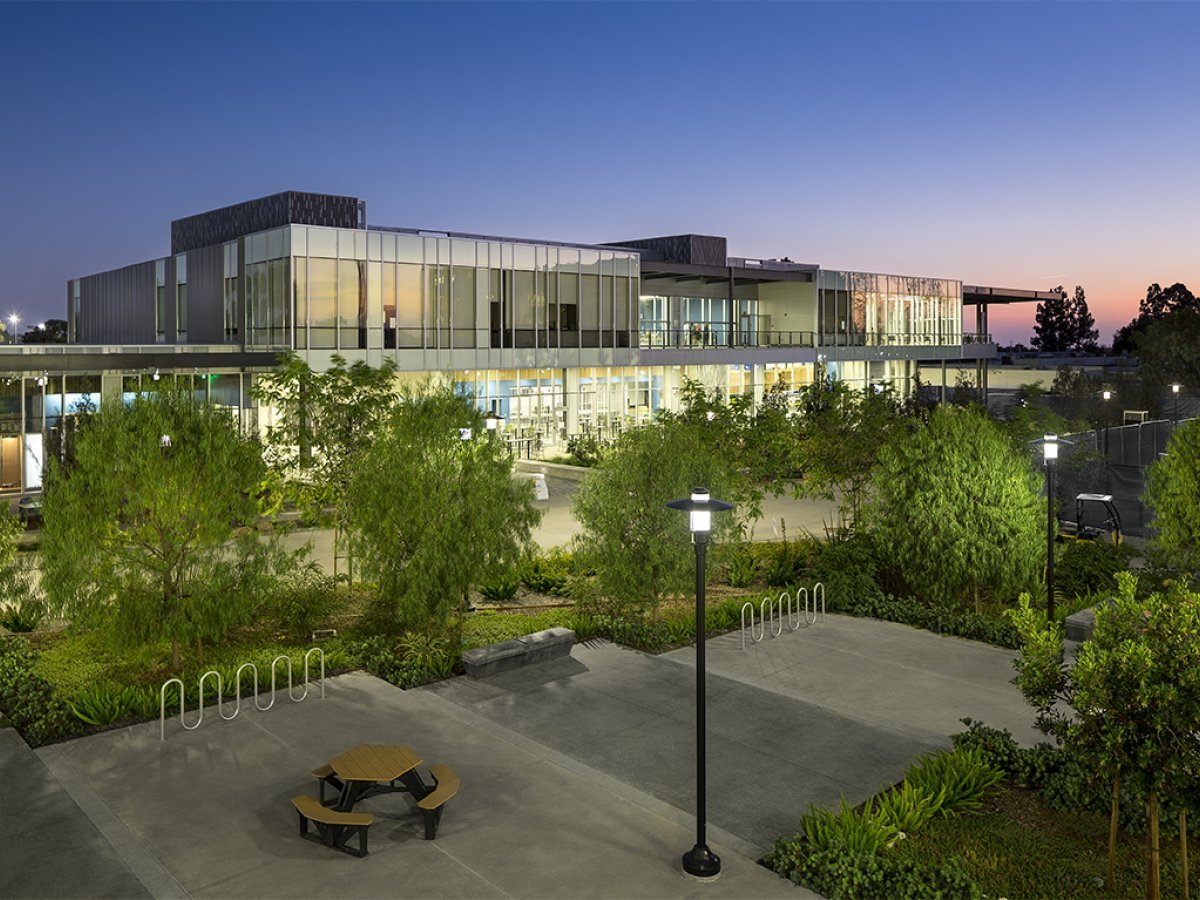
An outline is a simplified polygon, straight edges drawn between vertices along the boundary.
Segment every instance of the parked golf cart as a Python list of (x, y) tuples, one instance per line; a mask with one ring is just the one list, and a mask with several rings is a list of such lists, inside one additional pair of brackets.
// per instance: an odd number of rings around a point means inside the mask
[(1123, 537), (1119, 513), (1112, 501), (1112, 495), (1103, 494), (1081, 493), (1075, 499), (1074, 519), (1059, 518), (1058, 540), (1101, 542), (1119, 546), (1123, 543)]

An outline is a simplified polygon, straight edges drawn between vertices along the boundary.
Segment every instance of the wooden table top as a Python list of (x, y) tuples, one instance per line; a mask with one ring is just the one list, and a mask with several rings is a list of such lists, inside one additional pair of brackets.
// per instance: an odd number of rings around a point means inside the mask
[(347, 781), (390, 782), (420, 765), (422, 761), (407, 745), (383, 745), (363, 744), (352, 748), (334, 757), (329, 763), (339, 777)]

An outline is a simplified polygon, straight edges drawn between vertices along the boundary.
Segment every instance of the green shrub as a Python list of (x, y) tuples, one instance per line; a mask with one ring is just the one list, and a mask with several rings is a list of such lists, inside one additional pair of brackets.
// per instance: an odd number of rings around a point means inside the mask
[(960, 719), (968, 730), (951, 735), (951, 739), (954, 749), (966, 752), (976, 752), (984, 762), (1011, 777), (1020, 778), (1025, 768), (1025, 754), (1029, 752), (1020, 747), (1007, 729), (996, 729), (969, 718)]
[(870, 810), (858, 811), (848, 806), (843, 799), (839, 803), (839, 809), (835, 811), (810, 805), (809, 810), (801, 817), (801, 828), (806, 842), (815, 851), (840, 850), (844, 852), (872, 855), (887, 847), (899, 837), (899, 830), (871, 814)]
[(1058, 545), (1055, 556), (1055, 573), (1056, 595), (1060, 589), (1069, 597), (1077, 597), (1102, 592), (1106, 594), (1116, 591), (1116, 573), (1126, 570), (1134, 552), (1128, 547), (1089, 541), (1069, 541)]
[(796, 884), (807, 888), (833, 900), (848, 898), (855, 900), (945, 900), (949, 898), (980, 898), (983, 894), (958, 857), (936, 866), (896, 858), (886, 854), (852, 853), (841, 849), (814, 850), (801, 841), (780, 841), (763, 861), (771, 868)]
[(26, 633), (34, 631), (45, 617), (45, 605), (41, 600), (33, 596), (29, 595), (18, 600), (18, 602), (0, 609), (0, 625), (14, 633)]
[(908, 835), (919, 829), (923, 824), (940, 811), (942, 795), (931, 795), (916, 785), (906, 781), (875, 798), (873, 807), (870, 803), (867, 808), (867, 813), (898, 832)]
[(497, 603), (503, 603), (512, 600), (515, 596), (520, 585), (519, 573), (515, 572), (496, 572), (490, 579), (479, 586), (480, 593), (487, 599)]
[(267, 601), (267, 611), (293, 640), (307, 641), (315, 629), (326, 620), (335, 607), (337, 601), (336, 586), (333, 579), (325, 575), (315, 562), (310, 562), (291, 571), (277, 582)]
[(785, 588), (798, 583), (803, 579), (808, 562), (809, 549), (806, 543), (796, 542), (788, 542), (786, 539), (778, 543), (768, 545), (763, 566), (764, 577), (770, 587)]
[(591, 616), (582, 614), (570, 616), (565, 626), (574, 631), (578, 642), (584, 642), (592, 639), (598, 634), (598, 627), (595, 618)]
[(518, 566), (517, 572), (520, 582), (530, 589), (539, 593), (562, 597), (569, 594), (573, 572), (573, 562), (570, 552), (555, 548), (540, 555), (526, 556)]
[(912, 597), (897, 598), (887, 594), (867, 600), (839, 597), (830, 592), (828, 600), (828, 609), (856, 616), (862, 616), (897, 622), (939, 633), (972, 639), (1012, 649), (1020, 647), (1020, 636), (1011, 621), (969, 611), (961, 611), (942, 606), (929, 605)]
[(810, 574), (812, 580), (823, 584), (825, 588), (827, 608), (831, 611), (858, 604), (876, 602), (884, 598), (878, 583), (876, 549), (868, 536), (860, 532), (854, 532), (844, 538), (831, 540), (817, 547)]
[(595, 616), (598, 634), (616, 643), (635, 649), (654, 654), (663, 652), (671, 643), (670, 633), (664, 622), (618, 618), (605, 615)]
[(36, 746), (67, 738), (79, 732), (81, 725), (51, 684), (34, 672), (34, 656), (27, 642), (20, 638), (0, 638), (0, 709), (31, 746)]
[(603, 451), (604, 445), (600, 440), (590, 435), (583, 434), (570, 437), (566, 446), (567, 452), (575, 465), (589, 467), (596, 465)]
[(727, 568), (727, 581), (731, 586), (739, 588), (747, 587), (753, 583), (758, 573), (758, 565), (754, 555), (748, 548), (742, 546), (734, 549), (730, 556)]
[(509, 613), (481, 610), (465, 619), (462, 637), (462, 646), (464, 650), (500, 642), (535, 632), (555, 627), (568, 627), (575, 631), (578, 638), (583, 641), (580, 628), (590, 637), (595, 634), (595, 626), (587, 616), (581, 616), (569, 609), (552, 609), (532, 615), (516, 612)]
[(443, 680), (451, 676), (461, 657), (460, 653), (454, 651), (445, 639), (410, 632), (399, 640), (395, 647), (400, 659), (398, 686), (408, 688)]
[(985, 794), (1002, 780), (1003, 772), (987, 762), (978, 748), (963, 750), (941, 751), (919, 757), (906, 773), (905, 781), (931, 797), (939, 798), (939, 814), (943, 816), (980, 810)]
[(131, 686), (118, 686), (105, 683), (91, 685), (68, 703), (73, 713), (82, 721), (92, 726), (106, 726), (130, 717), (142, 708), (141, 700), (145, 692)]

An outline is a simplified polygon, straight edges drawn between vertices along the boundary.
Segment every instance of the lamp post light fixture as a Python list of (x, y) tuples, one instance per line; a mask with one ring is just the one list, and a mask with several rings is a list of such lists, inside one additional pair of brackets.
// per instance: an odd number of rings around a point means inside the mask
[(14, 312), (8, 316), (8, 321), (12, 329), (12, 335), (11, 339), (12, 343), (16, 343), (18, 339), (20, 316)]
[(1179, 418), (1179, 413), (1178, 409), (1179, 401), (1179, 396), (1181, 385), (1178, 383), (1172, 383), (1171, 388), (1173, 394), (1174, 406), (1173, 420), (1174, 424), (1178, 424)]
[(1110, 416), (1108, 404), (1112, 397), (1113, 393), (1110, 389), (1104, 389), (1101, 394), (1104, 404), (1103, 408), (1104, 414), (1104, 443), (1103, 448), (1106, 466), (1108, 462), (1109, 446), (1109, 434)]
[(1058, 438), (1056, 434), (1046, 434), (1042, 443), (1043, 457), (1046, 473), (1047, 517), (1047, 554), (1046, 575), (1048, 623), (1052, 626), (1055, 618), (1054, 582), (1054, 538), (1055, 526), (1054, 503), (1054, 472), (1058, 456)]
[(498, 414), (494, 410), (490, 410), (485, 416), (485, 422), (486, 428), (489, 433), (494, 434), (503, 422), (504, 418)]
[(700, 878), (712, 878), (720, 873), (720, 859), (706, 845), (706, 758), (705, 735), (705, 558), (712, 525), (712, 513), (734, 509), (734, 505), (710, 498), (707, 488), (695, 487), (688, 499), (671, 501), (666, 504), (669, 508), (686, 511), (689, 515), (689, 527), (695, 549), (696, 573), (696, 635), (695, 639), (696, 667), (697, 838), (695, 846), (682, 856), (682, 867), (687, 874)]

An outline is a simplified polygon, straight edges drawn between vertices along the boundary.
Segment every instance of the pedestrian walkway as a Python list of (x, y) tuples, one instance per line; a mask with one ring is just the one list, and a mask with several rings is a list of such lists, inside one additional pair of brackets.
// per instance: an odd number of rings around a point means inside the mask
[[(830, 615), (827, 622), (742, 647), (739, 632), (713, 638), (708, 645), (708, 841), (724, 862), (717, 884), (692, 881), (680, 873), (679, 856), (695, 842), (694, 672), (691, 648), (654, 657), (600, 641), (575, 646), (572, 657), (478, 681), (461, 677), (407, 692), (360, 672), (328, 680), (325, 698), (243, 712), (231, 722), (211, 716), (193, 733), (173, 722), (160, 742), (157, 722), (110, 731), (31, 752), (13, 732), (0, 730), (1, 799), (0, 896), (120, 897), (811, 897), (755, 863), (777, 836), (793, 834), (809, 804), (857, 803), (898, 780), (916, 755), (945, 746), (964, 715), (1009, 728), (1028, 741), (1031, 713), (1011, 684), (1011, 652), (882, 622)], [(315, 790), (307, 771), (341, 751), (360, 743), (407, 743), (429, 764), (449, 763), (463, 780), (433, 842), (423, 841), (423, 823), (403, 795), (383, 795), (365, 804), (376, 816), (368, 858), (356, 860), (299, 839), (290, 797)]]

